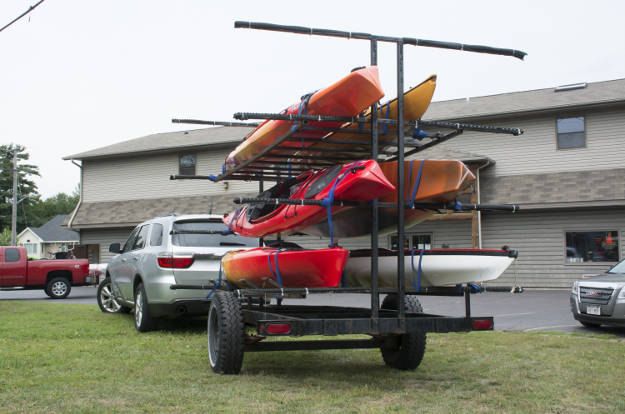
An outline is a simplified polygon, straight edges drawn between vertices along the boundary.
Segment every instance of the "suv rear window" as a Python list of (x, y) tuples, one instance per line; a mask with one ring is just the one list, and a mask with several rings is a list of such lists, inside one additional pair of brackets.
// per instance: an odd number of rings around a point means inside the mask
[[(239, 247), (243, 246), (254, 247), (258, 246), (258, 242), (256, 238), (247, 238), (235, 235), (224, 236), (219, 234), (201, 234), (201, 232), (223, 231), (228, 229), (223, 223), (204, 221), (184, 221), (180, 222), (174, 222), (173, 227), (172, 244), (177, 246), (198, 247), (226, 247), (230, 246)], [(199, 232), (195, 234), (184, 234), (184, 232)], [(177, 233), (182, 232), (183, 234)]]

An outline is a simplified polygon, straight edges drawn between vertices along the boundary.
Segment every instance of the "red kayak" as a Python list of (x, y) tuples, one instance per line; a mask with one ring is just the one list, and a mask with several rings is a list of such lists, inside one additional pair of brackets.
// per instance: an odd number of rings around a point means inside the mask
[[(291, 249), (281, 249), (273, 247), (254, 248), (254, 249), (229, 252), (222, 259), (222, 265), (223, 273), (229, 283), (238, 287), (247, 288), (254, 286), (261, 288), (269, 288), (278, 286), (287, 287), (335, 287), (339, 285), (344, 267), (349, 254), (347, 250), (339, 247), (315, 250)], [(268, 281), (270, 278), (274, 283)]]
[[(365, 160), (347, 164), (337, 165), (323, 170), (306, 172), (297, 177), (283, 182), (260, 194), (260, 198), (283, 198), (317, 200), (323, 200), (333, 196), (334, 200), (369, 201), (395, 191), (395, 186), (388, 181), (377, 162), (373, 160)], [(242, 236), (249, 237), (260, 237), (277, 233), (289, 234), (293, 233), (327, 219), (327, 208), (322, 206), (300, 205), (278, 205), (271, 203), (265, 204), (256, 204), (246, 205), (225, 216), (222, 220), (230, 230)], [(352, 208), (345, 206), (332, 206), (332, 213)]]
[[(302, 97), (302, 101), (287, 108), (281, 113), (288, 114), (328, 115), (337, 116), (356, 116), (384, 96), (379, 80), (377, 66), (371, 66), (353, 70), (350, 74), (332, 85), (313, 93)], [(287, 133), (291, 130), (294, 122), (281, 120), (267, 120), (260, 125), (239, 145), (227, 156), (225, 163), (226, 169), (229, 170), (249, 159)], [(329, 132), (304, 130), (298, 135), (307, 138), (323, 138)], [(308, 126), (315, 127), (338, 128), (344, 124), (340, 122), (309, 122)], [(279, 146), (299, 149), (311, 145), (311, 141), (303, 142), (284, 142)]]

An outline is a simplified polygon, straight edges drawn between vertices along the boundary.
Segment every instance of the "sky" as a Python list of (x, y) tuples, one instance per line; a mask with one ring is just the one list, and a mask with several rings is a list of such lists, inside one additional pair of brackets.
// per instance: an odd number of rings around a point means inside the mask
[[(240, 29), (234, 29), (234, 20), (263, 22), (475, 44), (523, 50), (529, 54), (524, 61), (509, 57), (409, 46), (404, 49), (406, 90), (434, 73), (439, 74), (434, 101), (553, 87), (560, 85), (625, 78), (625, 2), (617, 0), (569, 1), (415, 1), (291, 1), (127, 0), (46, 0), (27, 16), (0, 33), (0, 144), (16, 143), (24, 145), (42, 174), (35, 180), (44, 199), (59, 192), (72, 193), (80, 179), (79, 168), (62, 157), (155, 133), (193, 129), (199, 126), (171, 124), (172, 117), (230, 121), (235, 112), (277, 112), (299, 100), (299, 96), (334, 83), (353, 68), (369, 64), (369, 43), (364, 41)], [(396, 46), (380, 43), (378, 60), (382, 85), (388, 99), (396, 97)], [(19, 15), (38, 0), (0, 0), (0, 28)]]

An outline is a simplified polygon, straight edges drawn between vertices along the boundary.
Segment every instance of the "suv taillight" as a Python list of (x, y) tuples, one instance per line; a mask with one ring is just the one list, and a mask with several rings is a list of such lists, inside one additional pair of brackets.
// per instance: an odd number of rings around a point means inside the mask
[(162, 256), (157, 258), (158, 264), (160, 267), (167, 268), (174, 268), (178, 269), (189, 268), (193, 264), (194, 260), (194, 256)]

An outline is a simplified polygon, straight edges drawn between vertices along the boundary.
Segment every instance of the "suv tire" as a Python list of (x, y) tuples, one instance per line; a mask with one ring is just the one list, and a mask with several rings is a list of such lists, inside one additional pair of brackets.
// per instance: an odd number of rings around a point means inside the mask
[(131, 309), (120, 304), (115, 298), (113, 294), (111, 285), (111, 281), (110, 277), (106, 277), (98, 286), (97, 293), (97, 302), (102, 312), (107, 313), (128, 313)]
[[(415, 370), (421, 362), (425, 353), (426, 343), (426, 334), (424, 331), (395, 335), (396, 341), (389, 343), (383, 343), (380, 348), (383, 359), (386, 365), (393, 368), (401, 370)], [(423, 309), (417, 297), (405, 295), (405, 310), (409, 313), (422, 313)], [(398, 295), (394, 294), (388, 294), (382, 302), (382, 308), (387, 309), (397, 310), (399, 307)]]
[(153, 330), (156, 325), (156, 319), (151, 316), (149, 311), (148, 300), (143, 283), (139, 283), (136, 287), (134, 293), (134, 316), (135, 328), (140, 332), (145, 332)]
[(47, 295), (53, 299), (61, 299), (66, 298), (69, 294), (71, 290), (71, 283), (67, 278), (63, 277), (53, 277), (48, 281), (44, 290)]
[(216, 292), (213, 296), (211, 302), (208, 315), (207, 330), (207, 342), (210, 365), (214, 372), (224, 374), (237, 374), (241, 371), (244, 353), (245, 332), (239, 302), (237, 298), (230, 292)]

